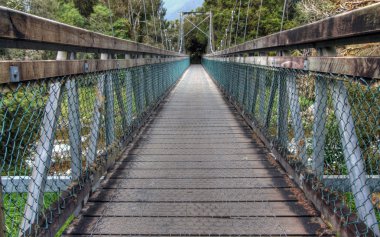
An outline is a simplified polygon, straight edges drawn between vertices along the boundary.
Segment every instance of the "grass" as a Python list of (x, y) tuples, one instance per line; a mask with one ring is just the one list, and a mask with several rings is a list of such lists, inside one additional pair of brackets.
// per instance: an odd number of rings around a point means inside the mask
[[(4, 195), (3, 200), (4, 204), (7, 236), (18, 236), (19, 229), (23, 216), (25, 206), (27, 198), (27, 193), (8, 193)], [(42, 212), (48, 210), (52, 203), (58, 200), (59, 196), (59, 193), (45, 193), (44, 196), (43, 208)]]

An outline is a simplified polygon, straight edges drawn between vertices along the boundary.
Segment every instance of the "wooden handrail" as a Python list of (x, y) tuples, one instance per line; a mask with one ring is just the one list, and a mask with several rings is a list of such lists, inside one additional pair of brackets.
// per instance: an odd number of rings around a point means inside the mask
[(0, 7), (0, 47), (5, 48), (17, 48), (60, 51), (79, 52), (108, 53), (125, 53), (148, 54), (164, 56), (185, 56), (173, 51), (170, 51), (150, 46), (97, 33), (76, 27), (71, 26), (54, 21), (4, 7)]
[(176, 61), (184, 59), (184, 57), (177, 57), (173, 58), (151, 58), (129, 59), (122, 59), (118, 60), (114, 59), (104, 60), (52, 60), (30, 61), (0, 61), (0, 84), (3, 84), (12, 82), (10, 67), (17, 67), (18, 76), (18, 81), (22, 82), (23, 81), (37, 80), (56, 77), (74, 75), (118, 69), (122, 69), (139, 66)]
[(380, 42), (380, 2), (366, 7), (331, 17), (309, 24), (292, 29), (256, 39), (233, 47), (210, 54), (207, 56), (223, 56), (247, 53), (271, 51), (279, 51), (292, 49), (313, 48), (321, 48), (352, 44), (376, 42)]
[(233, 61), (241, 63), (252, 64), (262, 66), (266, 66), (278, 68), (284, 68), (310, 71), (324, 73), (328, 73), (340, 75), (355, 76), (376, 79), (380, 79), (380, 57), (307, 57), (275, 56), (257, 56), (253, 57), (232, 57), (228, 58), (220, 57), (204, 57), (212, 60), (227, 61)]

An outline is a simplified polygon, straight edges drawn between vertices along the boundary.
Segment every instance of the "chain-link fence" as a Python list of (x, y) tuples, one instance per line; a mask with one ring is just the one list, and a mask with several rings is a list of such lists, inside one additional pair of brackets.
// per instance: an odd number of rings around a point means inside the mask
[(188, 58), (176, 61), (108, 71), (25, 82), (2, 84), (0, 88), (0, 133), (1, 175), (6, 232), (8, 236), (32, 235), (49, 226), (54, 218), (60, 218), (71, 199), (75, 199), (88, 183), (95, 182), (94, 174), (122, 152), (127, 142), (145, 120), (150, 112), (180, 77), (189, 64)]
[(305, 180), (312, 180), (314, 190), (322, 194), (322, 200), (334, 206), (334, 211), (343, 221), (345, 225), (353, 225), (358, 236), (364, 236), (379, 235), (380, 205), (380, 80), (372, 78), (353, 77), (349, 76), (273, 67), (224, 61), (207, 58), (203, 58), (203, 65), (216, 82), (222, 89), (253, 122), (253, 126), (258, 129), (271, 144)]

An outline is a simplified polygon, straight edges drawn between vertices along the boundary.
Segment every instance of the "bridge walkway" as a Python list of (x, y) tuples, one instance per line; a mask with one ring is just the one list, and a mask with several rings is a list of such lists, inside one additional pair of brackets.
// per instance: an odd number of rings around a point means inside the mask
[(301, 190), (297, 188), (276, 163), (267, 150), (259, 141), (254, 139), (252, 132), (232, 106), (226, 102), (216, 86), (201, 66), (191, 66), (165, 101), (148, 125), (133, 148), (124, 156), (98, 190), (91, 197), (79, 216), (66, 232), (67, 236), (109, 235), (138, 236), (238, 236), (267, 235), (271, 236), (314, 236), (325, 232), (324, 225), (317, 211), (306, 201)]

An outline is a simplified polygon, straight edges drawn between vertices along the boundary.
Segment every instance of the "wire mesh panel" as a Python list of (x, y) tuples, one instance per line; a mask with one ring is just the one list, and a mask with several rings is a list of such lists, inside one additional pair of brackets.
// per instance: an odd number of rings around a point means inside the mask
[(354, 225), (357, 235), (379, 235), (380, 207), (380, 121), (380, 79), (357, 77), (292, 69), (247, 64), (204, 58), (202, 64), (227, 95), (231, 97), (248, 117), (252, 120), (254, 125), (287, 161), (306, 180), (312, 180), (314, 189), (322, 194), (322, 198), (325, 202), (333, 205), (335, 213), (343, 219), (345, 225)]
[(1, 175), (6, 231), (8, 236), (20, 236), (35, 234), (46, 228), (63, 213), (70, 200), (76, 197), (87, 184), (97, 182), (94, 176), (96, 172), (106, 165), (108, 161), (116, 158), (125, 147), (126, 142), (148, 115), (149, 112), (180, 77), (189, 64), (188, 58), (176, 61), (108, 71), (25, 82), (2, 84), (0, 88), (0, 133)]

